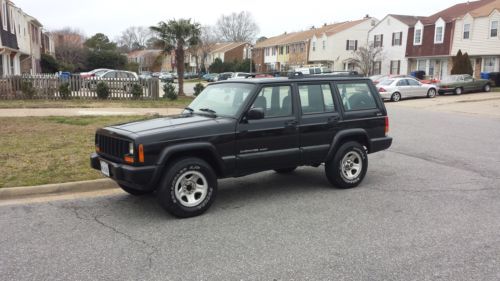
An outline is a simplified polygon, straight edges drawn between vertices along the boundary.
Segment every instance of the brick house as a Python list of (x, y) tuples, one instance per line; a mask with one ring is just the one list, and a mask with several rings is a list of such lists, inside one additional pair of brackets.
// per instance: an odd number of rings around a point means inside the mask
[(218, 58), (223, 62), (241, 61), (249, 57), (248, 55), (250, 44), (246, 42), (230, 42), (226, 43), (216, 43), (213, 49), (207, 56), (204, 64), (208, 67), (210, 65)]

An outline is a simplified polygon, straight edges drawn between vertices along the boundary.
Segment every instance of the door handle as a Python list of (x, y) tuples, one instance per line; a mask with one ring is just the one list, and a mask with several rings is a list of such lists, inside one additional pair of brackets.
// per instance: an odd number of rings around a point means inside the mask
[(298, 122), (295, 120), (290, 120), (292, 121), (287, 121), (285, 122), (285, 126), (289, 127), (293, 127), (297, 126)]

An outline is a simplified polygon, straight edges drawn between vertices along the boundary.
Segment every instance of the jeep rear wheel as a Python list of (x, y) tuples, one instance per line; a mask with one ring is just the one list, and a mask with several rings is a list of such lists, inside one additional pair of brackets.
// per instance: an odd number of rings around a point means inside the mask
[(279, 174), (285, 174), (290, 173), (296, 170), (297, 167), (288, 167), (290, 168), (275, 169), (274, 171)]
[(364, 147), (357, 142), (350, 141), (343, 144), (337, 151), (333, 158), (325, 164), (325, 172), (330, 183), (336, 187), (344, 189), (356, 187), (361, 183), (367, 171), (368, 165), (368, 158)]
[(182, 218), (197, 216), (205, 212), (213, 202), (216, 196), (217, 188), (217, 178), (211, 166), (200, 158), (184, 158), (176, 161), (167, 168), (166, 173), (162, 180), (161, 185), (158, 191), (158, 199), (161, 206), (167, 211), (173, 215)]

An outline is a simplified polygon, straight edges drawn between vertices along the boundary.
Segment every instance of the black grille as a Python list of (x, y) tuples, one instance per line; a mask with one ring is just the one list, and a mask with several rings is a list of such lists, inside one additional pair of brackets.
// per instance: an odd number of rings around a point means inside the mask
[(100, 153), (106, 154), (121, 159), (125, 155), (129, 153), (129, 141), (124, 140), (98, 134), (96, 134), (96, 144), (99, 148)]

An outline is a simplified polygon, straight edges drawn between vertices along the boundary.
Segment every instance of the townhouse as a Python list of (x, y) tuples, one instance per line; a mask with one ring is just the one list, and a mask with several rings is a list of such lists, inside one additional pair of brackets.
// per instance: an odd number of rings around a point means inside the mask
[(128, 53), (127, 56), (128, 62), (133, 63), (137, 63), (139, 67), (138, 71), (141, 73), (146, 71), (151, 72), (168, 72), (173, 71), (175, 66), (173, 54), (176, 52), (172, 51), (172, 54), (165, 55), (161, 50), (136, 50)]
[(40, 62), (42, 53), (55, 55), (54, 42), (51, 34), (43, 32), (42, 25), (37, 19), (25, 13), (10, 0), (0, 0), (0, 76), (27, 74), (35, 74), (41, 72)]
[[(428, 17), (418, 20), (416, 24), (408, 29), (408, 36), (406, 52), (406, 56), (408, 60), (408, 72), (419, 70), (425, 71), (427, 76), (439, 79), (444, 79), (449, 75), (452, 68), (452, 57), (457, 54), (458, 49), (477, 57), (484, 55), (490, 57), (500, 53), (500, 45), (495, 37), (490, 39), (487, 34), (490, 29), (488, 26), (495, 17), (496, 14), (493, 5), (499, 1), (494, 0), (482, 0), (478, 1), (462, 3), (455, 5)], [(477, 58), (472, 61), (475, 71), (474, 75), (479, 78), (480, 70), (485, 70), (482, 57)], [(480, 31), (481, 25), (478, 23), (473, 25), (474, 18), (473, 14), (488, 21), (482, 28), (484, 30)], [(484, 46), (486, 50), (480, 51), (474, 54), (477, 50), (470, 48), (474, 45), (481, 44), (485, 41), (490, 43)], [(490, 7), (492, 12), (486, 12), (486, 7)], [(472, 30), (474, 25), (477, 30)], [(479, 33), (472, 37), (473, 33)], [(483, 16), (488, 13), (487, 17)]]
[(246, 42), (229, 42), (225, 43), (218, 43), (214, 46), (212, 51), (208, 54), (205, 60), (205, 65), (209, 66), (211, 64), (218, 58), (223, 62), (241, 61), (247, 58), (250, 47), (250, 44)]
[(367, 45), (368, 35), (369, 31), (377, 24), (378, 20), (367, 16), (360, 20), (344, 22), (331, 25), (326, 25), (314, 32), (310, 44), (309, 62), (325, 66), (334, 71), (351, 70), (356, 70), (356, 64), (353, 58), (353, 52), (357, 51), (359, 47)]
[(454, 32), (453, 35), (454, 39), (452, 45), (451, 54), (455, 54), (460, 50), (468, 53), (474, 67), (474, 75), (479, 78), (481, 72), (500, 72), (500, 36), (499, 32), (500, 24), (500, 0), (496, 0), (488, 3), (468, 12), (464, 15), (456, 19)]
[(408, 71), (408, 61), (406, 57), (406, 52), (408, 37), (408, 31), (410, 27), (414, 27), (416, 23), (424, 18), (415, 16), (389, 14), (374, 26), (370, 31), (368, 37), (368, 44), (372, 44), (373, 46), (382, 48), (382, 53), (380, 59), (374, 62), (374, 74), (391, 75), (406, 74)]

